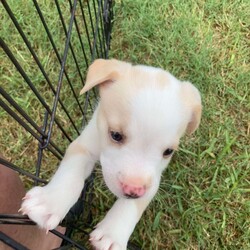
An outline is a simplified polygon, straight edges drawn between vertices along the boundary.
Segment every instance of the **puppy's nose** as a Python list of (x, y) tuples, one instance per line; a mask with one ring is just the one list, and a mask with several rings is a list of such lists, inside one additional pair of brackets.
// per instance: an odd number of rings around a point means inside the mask
[(124, 194), (127, 198), (133, 198), (133, 199), (141, 197), (145, 194), (146, 190), (146, 188), (147, 187), (143, 186), (130, 185), (122, 183), (121, 182), (122, 190)]

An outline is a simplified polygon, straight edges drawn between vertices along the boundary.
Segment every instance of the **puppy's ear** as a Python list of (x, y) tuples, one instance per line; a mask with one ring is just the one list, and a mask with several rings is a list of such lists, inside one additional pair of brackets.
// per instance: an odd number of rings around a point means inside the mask
[(184, 99), (185, 104), (187, 107), (187, 108), (191, 110), (191, 114), (186, 128), (186, 132), (189, 134), (192, 134), (198, 127), (200, 123), (202, 110), (201, 99), (201, 98), (200, 94), (198, 90), (194, 85), (189, 82), (183, 82), (182, 85), (182, 92)]
[(101, 59), (96, 59), (90, 66), (88, 70), (86, 81), (86, 83), (82, 90), (81, 89), (80, 94), (82, 94), (86, 92), (92, 88), (98, 85), (107, 85), (105, 84), (111, 83), (115, 81), (119, 78), (120, 73), (122, 70), (123, 64), (128, 64), (114, 59), (109, 60)]

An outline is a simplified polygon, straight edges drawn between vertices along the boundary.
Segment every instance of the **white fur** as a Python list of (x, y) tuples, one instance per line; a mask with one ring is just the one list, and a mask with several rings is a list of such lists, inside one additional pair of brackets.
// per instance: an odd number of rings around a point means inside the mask
[[(65, 157), (55, 175), (47, 186), (34, 188), (28, 192), (22, 205), (21, 211), (26, 214), (41, 227), (47, 230), (55, 228), (76, 201), (79, 196), (84, 184), (84, 180), (90, 175), (96, 161), (100, 160), (105, 181), (110, 190), (119, 198), (106, 216), (91, 234), (90, 239), (96, 249), (109, 250), (125, 250), (130, 236), (142, 213), (157, 191), (159, 185), (162, 172), (167, 166), (172, 156), (164, 159), (163, 152), (168, 148), (176, 148), (181, 137), (193, 116), (192, 101), (191, 96), (187, 106), (181, 96), (182, 83), (169, 73), (157, 68), (142, 66), (133, 66), (114, 60), (109, 61), (99, 60), (89, 71), (89, 78), (95, 80), (94, 72), (98, 72), (98, 79), (103, 79), (98, 64), (105, 64), (105, 70), (112, 71), (108, 65), (121, 68), (120, 76), (107, 85), (101, 86), (101, 100), (90, 122), (79, 137), (70, 145)], [(125, 199), (121, 185), (124, 181), (128, 185), (144, 186), (146, 190), (145, 194), (137, 199)], [(117, 124), (123, 128), (123, 132), (126, 136), (125, 142), (120, 145), (112, 141), (109, 135), (109, 126), (116, 126)], [(115, 115), (111, 113), (119, 106), (125, 110), (126, 114)], [(158, 86), (157, 77), (169, 79), (166, 85)], [(102, 85), (101, 80), (94, 83), (87, 83), (87, 90), (97, 84)], [(111, 105), (103, 116), (101, 115), (102, 109), (107, 103)], [(116, 95), (121, 95), (115, 104), (111, 97)], [(106, 72), (103, 72), (103, 78), (107, 82)], [(125, 69), (127, 75), (121, 74)], [(79, 149), (83, 149), (82, 153), (78, 153)], [(145, 85), (145, 78), (149, 83)], [(127, 115), (127, 118), (121, 117)]]

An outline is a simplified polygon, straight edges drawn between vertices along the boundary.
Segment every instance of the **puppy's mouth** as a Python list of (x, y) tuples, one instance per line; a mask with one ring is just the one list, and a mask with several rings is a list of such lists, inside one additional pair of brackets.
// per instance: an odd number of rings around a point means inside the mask
[(137, 199), (143, 197), (141, 196), (137, 196), (139, 195), (135, 194), (131, 193), (133, 194), (124, 194), (124, 198), (129, 199)]

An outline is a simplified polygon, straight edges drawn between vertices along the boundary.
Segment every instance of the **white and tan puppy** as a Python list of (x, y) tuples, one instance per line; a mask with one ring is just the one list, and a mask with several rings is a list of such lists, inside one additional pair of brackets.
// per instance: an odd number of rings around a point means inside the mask
[(35, 187), (26, 194), (21, 210), (41, 227), (47, 230), (54, 229), (65, 216), (71, 207), (77, 200), (83, 187), (85, 179), (89, 176), (93, 169), (96, 161), (100, 160), (104, 179), (108, 187), (118, 198), (114, 205), (92, 233), (90, 239), (95, 249), (108, 250), (126, 249), (128, 240), (136, 224), (147, 206), (158, 190), (162, 172), (167, 166), (179, 143), (180, 137), (186, 132), (190, 134), (196, 130), (199, 124), (201, 116), (201, 99), (198, 91), (190, 82), (181, 82), (169, 73), (161, 69), (140, 65), (134, 66), (129, 63), (113, 60), (98, 59), (90, 66), (87, 76), (86, 84), (82, 90), (81, 94), (98, 85), (100, 92), (100, 101), (91, 120), (80, 136), (69, 146), (59, 168), (48, 185), (41, 187)]

